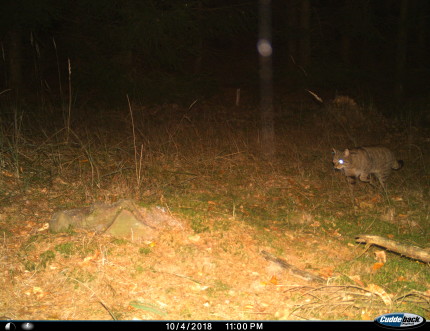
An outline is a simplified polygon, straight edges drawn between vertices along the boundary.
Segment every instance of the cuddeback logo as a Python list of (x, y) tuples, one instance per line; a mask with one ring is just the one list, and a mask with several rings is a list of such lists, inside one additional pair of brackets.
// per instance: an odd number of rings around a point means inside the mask
[(407, 313), (392, 313), (388, 314), (382, 315), (375, 319), (375, 322), (381, 326), (385, 327), (394, 328), (408, 328), (417, 327), (422, 325), (426, 322), (425, 318), (415, 314)]

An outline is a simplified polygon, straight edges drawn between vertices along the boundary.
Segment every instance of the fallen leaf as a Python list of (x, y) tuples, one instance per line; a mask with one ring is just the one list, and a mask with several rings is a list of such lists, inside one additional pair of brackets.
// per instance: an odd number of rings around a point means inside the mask
[(395, 211), (392, 207), (385, 212), (385, 213), (381, 215), (381, 219), (387, 222), (394, 222), (395, 216)]
[(6, 170), (2, 170), (1, 173), (3, 176), (8, 177), (14, 177), (14, 174)]
[(361, 314), (361, 320), (374, 320), (374, 317), (369, 315), (368, 312), (364, 311), (362, 311)]
[(39, 232), (44, 231), (49, 229), (49, 223), (45, 222), (47, 223), (42, 224), (44, 225), (42, 226), (38, 229), (37, 228), (37, 232)]
[(39, 299), (44, 297), (47, 293), (48, 292), (43, 291), (43, 289), (41, 287), (35, 286), (32, 289), (32, 293)]
[(201, 237), (197, 234), (196, 235), (190, 236), (189, 235), (188, 239), (193, 242), (197, 242), (200, 241)]
[(372, 266), (372, 271), (376, 271), (380, 269), (384, 264), (385, 263), (378, 262), (376, 263)]
[(321, 226), (320, 222), (318, 221), (314, 221), (311, 225), (310, 223), (310, 227), (312, 227), (316, 228)]
[(378, 195), (373, 196), (371, 200), (374, 204), (375, 203), (380, 202), (382, 198), (381, 195), (377, 194)]
[(377, 261), (382, 263), (382, 264), (386, 263), (386, 252), (382, 250), (378, 251), (375, 252), (375, 257)]
[(374, 204), (372, 203), (367, 202), (363, 201), (360, 201), (359, 204), (359, 206), (361, 209), (372, 208), (374, 207)]
[(353, 275), (355, 276), (350, 276), (348, 277), (352, 280), (357, 284), (362, 287), (366, 286), (365, 285), (361, 280), (360, 276), (358, 275)]
[(208, 289), (210, 287), (208, 286), (197, 284), (193, 285), (191, 288), (195, 291), (204, 291)]
[(277, 279), (275, 275), (273, 275), (269, 281), (269, 283), (273, 284), (274, 285), (278, 285), (278, 283)]
[(62, 179), (62, 178), (57, 176), (57, 177), (54, 178), (52, 182), (53, 182), (53, 184), (67, 185), (69, 184)]
[(322, 268), (319, 270), (319, 274), (321, 277), (328, 278), (333, 276), (334, 268), (335, 267), (331, 266), (329, 267)]
[(386, 305), (391, 305), (392, 303), (392, 301), (390, 297), (385, 291), (383, 288), (375, 284), (371, 284), (367, 286), (366, 289), (372, 293), (378, 295)]

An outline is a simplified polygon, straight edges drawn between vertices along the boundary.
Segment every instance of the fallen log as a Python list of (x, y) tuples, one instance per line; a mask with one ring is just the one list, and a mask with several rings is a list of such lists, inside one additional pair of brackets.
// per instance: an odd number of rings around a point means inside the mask
[(374, 235), (360, 235), (356, 237), (356, 243), (364, 243), (368, 245), (374, 245), (379, 246), (391, 251), (410, 258), (422, 261), (426, 263), (430, 263), (430, 249), (423, 249), (417, 246), (409, 245), (401, 243), (397, 241)]
[(289, 273), (296, 277), (298, 277), (307, 281), (311, 281), (319, 283), (324, 283), (324, 285), (327, 281), (327, 280), (323, 278), (306, 271), (300, 269), (290, 264), (283, 259), (282, 259), (271, 254), (266, 251), (262, 250), (261, 253), (267, 261), (268, 260), (274, 262), (278, 264), (283, 268), (289, 271)]

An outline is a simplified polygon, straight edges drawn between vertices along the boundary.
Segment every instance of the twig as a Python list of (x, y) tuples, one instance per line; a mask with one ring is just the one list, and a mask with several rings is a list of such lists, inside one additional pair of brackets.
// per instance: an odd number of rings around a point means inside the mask
[(95, 291), (85, 284), (77, 279), (70, 277), (66, 277), (69, 278), (71, 280), (75, 281), (80, 284), (82, 285), (92, 292), (92, 294), (96, 297), (98, 301), (107, 311), (113, 319), (113, 320), (117, 320), (117, 319), (113, 313), (104, 302), (97, 294)]
[(68, 144), (69, 139), (71, 119), (72, 98), (72, 94), (71, 77), (71, 62), (69, 57), (68, 59), (68, 90), (69, 94), (68, 107), (68, 112), (66, 120), (66, 130), (67, 128), (66, 135), (66, 141)]
[(300, 269), (290, 264), (284, 260), (273, 255), (263, 250), (261, 253), (267, 261), (268, 260), (274, 262), (278, 264), (285, 269), (286, 269), (293, 275), (308, 281), (314, 281), (320, 283), (325, 283), (328, 281), (327, 280), (321, 277), (315, 275), (306, 271)]
[(143, 148), (143, 144), (141, 145), (141, 149), (140, 153), (139, 162), (138, 161), (137, 154), (138, 154), (136, 142), (135, 126), (134, 121), (133, 113), (131, 103), (128, 94), (126, 96), (127, 98), (129, 110), (131, 118), (132, 127), (133, 139), (134, 152), (135, 166), (135, 172), (137, 184), (137, 188), (140, 189), (141, 183), (141, 178), (142, 160)]

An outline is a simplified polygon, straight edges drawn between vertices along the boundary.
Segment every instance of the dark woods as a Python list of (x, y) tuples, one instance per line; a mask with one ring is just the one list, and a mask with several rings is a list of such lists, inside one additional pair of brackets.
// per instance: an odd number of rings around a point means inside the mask
[[(75, 103), (92, 102), (96, 103), (123, 101), (126, 93), (149, 102), (188, 101), (200, 96), (217, 93), (220, 88), (227, 86), (246, 88), (258, 88), (258, 59), (256, 48), (258, 33), (258, 1), (234, 0), (144, 0), (115, 0), (69, 1), (65, 0), (17, 1), (8, 0), (3, 2), (0, 14), (0, 37), (2, 53), (0, 60), (0, 92), (10, 89), (7, 94), (33, 103), (60, 102), (66, 93), (69, 76), (68, 65), (69, 59)], [(338, 91), (345, 89), (360, 89), (399, 100), (406, 96), (425, 92), (428, 87), (429, 20), (430, 4), (427, 0), (340, 1), (276, 0), (272, 2), (273, 58), (275, 84), (279, 86), (293, 88), (314, 88)]]

